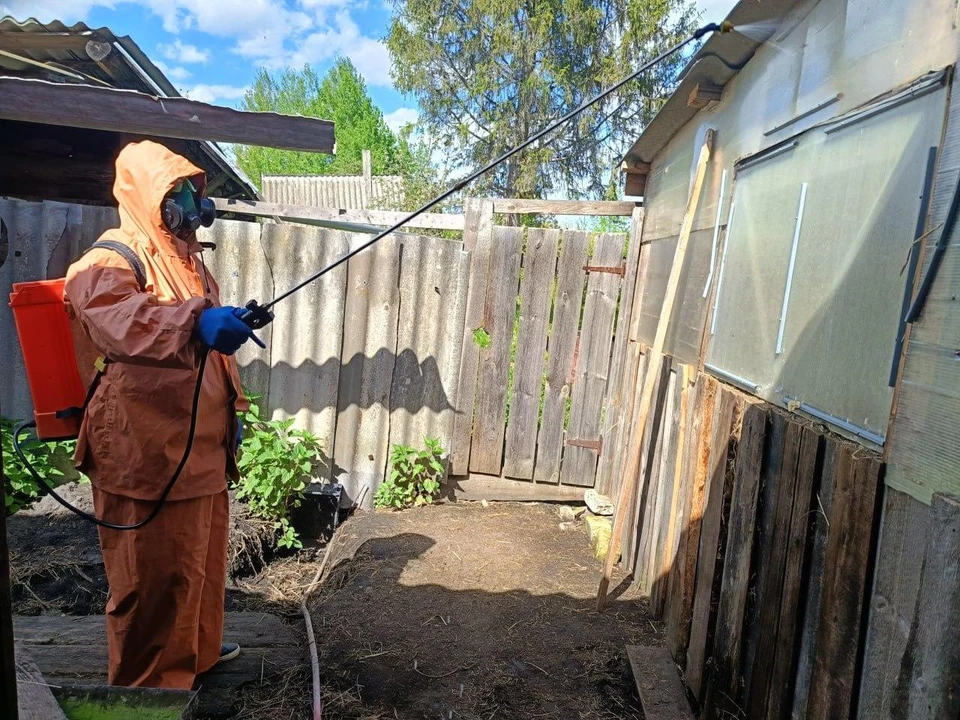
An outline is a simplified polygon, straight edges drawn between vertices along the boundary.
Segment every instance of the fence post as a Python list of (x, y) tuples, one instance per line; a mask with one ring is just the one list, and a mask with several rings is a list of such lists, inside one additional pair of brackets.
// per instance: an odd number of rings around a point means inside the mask
[(15, 668), (10, 571), (6, 532), (5, 485), (2, 468), (2, 449), (0, 449), (0, 676), (3, 680), (0, 684), (0, 711), (6, 719), (18, 720), (18, 700)]
[(479, 347), (474, 341), (473, 332), (482, 325), (486, 294), (492, 236), (493, 216), (493, 201), (488, 199), (466, 198), (464, 202), (465, 223), (463, 239), (463, 249), (471, 253), (468, 292), (457, 389), (455, 414), (451, 445), (450, 474), (456, 476), (467, 475), (469, 468), (473, 415), (479, 363)]

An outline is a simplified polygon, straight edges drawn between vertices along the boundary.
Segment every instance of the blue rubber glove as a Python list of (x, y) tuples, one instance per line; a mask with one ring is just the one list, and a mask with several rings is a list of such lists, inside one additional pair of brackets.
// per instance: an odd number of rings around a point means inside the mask
[(266, 347), (254, 334), (252, 329), (242, 322), (238, 317), (246, 311), (242, 308), (228, 307), (208, 308), (202, 312), (195, 327), (195, 335), (202, 344), (225, 355), (233, 355), (250, 338), (261, 347)]

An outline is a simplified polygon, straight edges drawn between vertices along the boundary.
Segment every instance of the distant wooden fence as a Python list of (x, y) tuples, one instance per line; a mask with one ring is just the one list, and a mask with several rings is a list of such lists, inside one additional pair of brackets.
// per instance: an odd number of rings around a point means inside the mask
[[(496, 226), (494, 212), (546, 212), (553, 206), (552, 202), (471, 200), (467, 203), (464, 242), (471, 255), (470, 281), (459, 372), (458, 409), (454, 422), (451, 463), (452, 484), (461, 496), (481, 496), (496, 499), (549, 499), (582, 498), (583, 490), (596, 485), (598, 464), (611, 431), (617, 426), (620, 378), (639, 255), (639, 243), (628, 243), (628, 235), (615, 233), (589, 234), (583, 231)], [(596, 212), (597, 204), (559, 203), (557, 211)], [(623, 202), (611, 210), (640, 217), (642, 212)]]

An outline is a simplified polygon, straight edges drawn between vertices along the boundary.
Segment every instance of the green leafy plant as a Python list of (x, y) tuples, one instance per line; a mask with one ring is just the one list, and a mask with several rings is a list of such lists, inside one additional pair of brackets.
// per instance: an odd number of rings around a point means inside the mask
[(491, 342), (491, 338), (487, 331), (481, 327), (474, 330), (473, 335), (473, 340), (476, 345), (482, 349), (490, 348)]
[[(28, 507), (41, 497), (43, 493), (15, 453), (13, 445), (13, 431), (16, 423), (7, 419), (0, 419), (0, 434), (2, 440), (3, 469), (5, 504), (5, 514), (9, 516), (24, 508)], [(88, 478), (75, 470), (71, 459), (75, 448), (75, 441), (63, 442), (45, 442), (25, 439), (23, 445), (24, 454), (37, 473), (55, 487), (71, 482), (88, 482)]]
[(397, 444), (392, 447), (390, 458), (390, 476), (379, 486), (374, 498), (375, 507), (400, 509), (431, 504), (437, 498), (446, 470), (444, 453), (439, 440), (432, 438), (425, 438), (425, 449), (419, 449), (409, 446)]
[(322, 451), (320, 440), (309, 432), (293, 428), (294, 420), (275, 421), (261, 419), (258, 405), (251, 403), (249, 410), (242, 415), (244, 434), (240, 449), (238, 464), (240, 478), (236, 484), (237, 498), (246, 502), (255, 515), (273, 523), (279, 535), (278, 546), (286, 548), (301, 548), (302, 544), (290, 522), (290, 513), (302, 500), (305, 483), (320, 462)]

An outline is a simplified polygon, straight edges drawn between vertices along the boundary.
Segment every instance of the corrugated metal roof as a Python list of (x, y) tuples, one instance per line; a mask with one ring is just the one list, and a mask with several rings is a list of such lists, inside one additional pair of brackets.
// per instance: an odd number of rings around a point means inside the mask
[(687, 101), (694, 87), (702, 82), (725, 86), (753, 56), (755, 52), (777, 29), (779, 22), (805, 0), (769, 0), (761, 3), (756, 0), (740, 0), (725, 18), (736, 27), (750, 28), (749, 36), (736, 31), (722, 34), (715, 32), (692, 58), (680, 75), (682, 79), (670, 97), (625, 156), (624, 160), (630, 163), (650, 163), (684, 125), (699, 112), (698, 108), (688, 107)]
[[(82, 22), (68, 26), (57, 19), (43, 24), (34, 18), (19, 20), (10, 16), (0, 17), (0, 49), (34, 62), (29, 62), (5, 55), (0, 55), (0, 73), (24, 77), (40, 77), (57, 81), (70, 81), (69, 77), (56, 72), (57, 68), (70, 73), (74, 80), (133, 90), (159, 96), (180, 97), (179, 93), (160, 70), (129, 36), (117, 36), (108, 28), (91, 28)], [(215, 142), (190, 142), (198, 149), (192, 159), (206, 171), (212, 184), (218, 176), (226, 175), (227, 187), (213, 194), (239, 195), (252, 199), (259, 197), (255, 187), (242, 171), (233, 166)], [(50, 69), (39, 67), (36, 63), (50, 65)]]
[(317, 207), (352, 209), (372, 209), (397, 210), (401, 208), (404, 195), (402, 176), (375, 176), (368, 179), (362, 176), (262, 176), (262, 194), (267, 202)]

